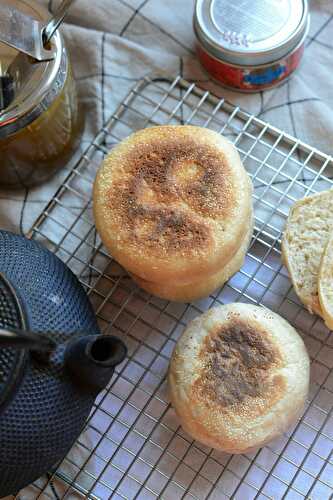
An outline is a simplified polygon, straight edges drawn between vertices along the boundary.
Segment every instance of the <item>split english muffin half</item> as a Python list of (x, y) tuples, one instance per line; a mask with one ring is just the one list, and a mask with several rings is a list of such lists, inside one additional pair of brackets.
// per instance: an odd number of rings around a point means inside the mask
[(332, 237), (333, 231), (333, 190), (328, 190), (304, 198), (296, 202), (290, 211), (283, 234), (282, 243), (282, 258), (289, 272), (293, 286), (299, 298), (311, 313), (315, 313), (322, 317), (329, 328), (333, 328), (333, 270), (332, 259), (333, 253), (332, 249), (333, 245)]

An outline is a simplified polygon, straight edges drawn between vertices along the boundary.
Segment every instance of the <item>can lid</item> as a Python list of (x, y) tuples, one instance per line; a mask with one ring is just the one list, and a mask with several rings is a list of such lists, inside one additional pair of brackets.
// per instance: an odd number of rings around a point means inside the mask
[[(6, 137), (11, 134), (25, 127), (45, 111), (52, 103), (62, 90), (66, 78), (68, 61), (61, 33), (57, 32), (52, 39), (51, 43), (56, 55), (51, 61), (36, 63), (36, 68), (32, 74), (30, 79), (9, 106), (0, 111), (0, 138)], [(26, 0), (19, 2), (12, 0), (10, 3), (23, 12), (39, 20), (44, 22), (48, 19), (48, 15), (47, 11), (37, 4), (30, 0)], [(7, 67), (15, 57), (18, 51), (0, 43), (0, 76), (2, 81)]]
[(196, 0), (194, 16), (194, 28), (198, 38), (207, 51), (219, 59), (238, 65), (254, 66), (269, 63), (279, 59), (286, 55), (300, 43), (308, 26), (308, 7), (307, 0), (243, 0), (239, 2), (230, 2), (230, 0)]

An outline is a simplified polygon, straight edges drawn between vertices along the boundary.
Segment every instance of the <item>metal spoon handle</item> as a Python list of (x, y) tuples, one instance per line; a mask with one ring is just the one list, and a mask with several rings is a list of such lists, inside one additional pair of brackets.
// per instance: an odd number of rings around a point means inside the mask
[(60, 25), (65, 17), (70, 7), (74, 2), (76, 0), (63, 0), (59, 7), (51, 19), (45, 27), (43, 31), (43, 40), (45, 44), (49, 42), (53, 35)]
[(14, 348), (23, 349), (27, 349), (46, 352), (50, 352), (55, 349), (56, 343), (50, 338), (47, 335), (18, 329), (6, 329), (0, 328), (0, 348), (10, 347)]

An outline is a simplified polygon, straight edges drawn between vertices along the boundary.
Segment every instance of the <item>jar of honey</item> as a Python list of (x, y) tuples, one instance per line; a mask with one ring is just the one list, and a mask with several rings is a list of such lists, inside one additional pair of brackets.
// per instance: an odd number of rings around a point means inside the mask
[[(81, 128), (78, 113), (78, 103), (76, 91), (67, 50), (62, 36), (58, 30), (50, 41), (54, 54), (53, 59), (43, 62), (36, 62), (34, 69), (28, 81), (14, 99), (7, 107), (1, 106), (0, 115), (0, 184), (9, 188), (17, 188), (28, 187), (38, 184), (48, 179), (68, 162), (77, 148)], [(43, 22), (47, 22), (48, 14), (41, 6), (31, 0), (10, 0), (8, 4), (30, 16)], [(5, 81), (7, 68), (18, 52), (4, 44), (0, 44), (0, 80)]]

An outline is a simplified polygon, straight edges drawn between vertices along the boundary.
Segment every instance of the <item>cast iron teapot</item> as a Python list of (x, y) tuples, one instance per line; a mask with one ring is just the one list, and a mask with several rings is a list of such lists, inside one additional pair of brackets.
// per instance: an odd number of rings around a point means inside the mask
[(126, 357), (126, 348), (121, 340), (113, 336), (101, 335), (91, 306), (83, 289), (74, 275), (58, 258), (38, 243), (8, 232), (0, 231), (0, 497), (16, 493), (56, 465), (66, 454), (81, 432), (97, 395), (110, 381), (115, 366)]

